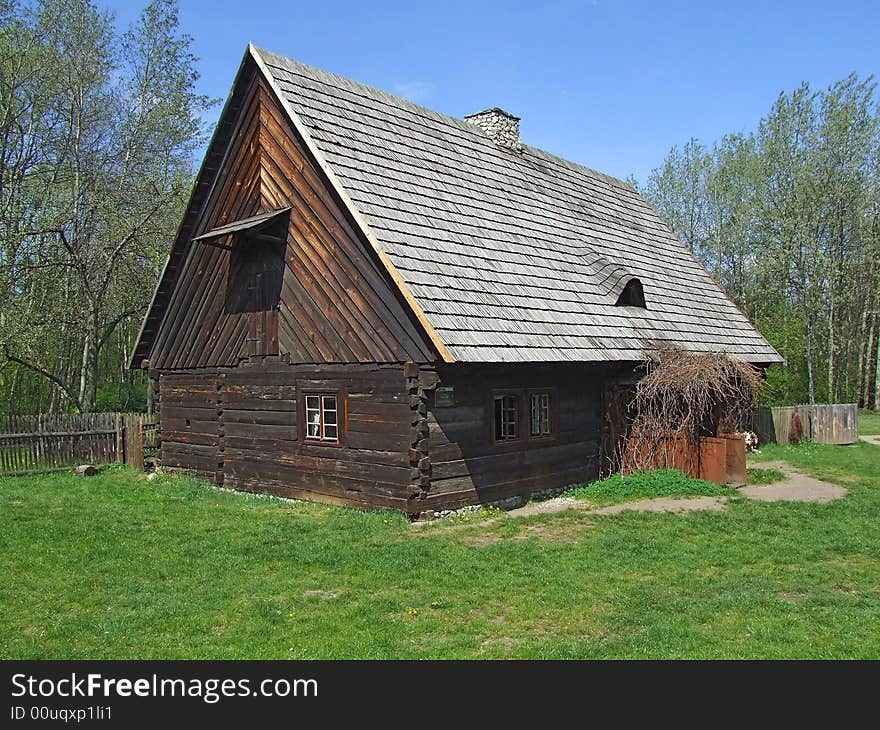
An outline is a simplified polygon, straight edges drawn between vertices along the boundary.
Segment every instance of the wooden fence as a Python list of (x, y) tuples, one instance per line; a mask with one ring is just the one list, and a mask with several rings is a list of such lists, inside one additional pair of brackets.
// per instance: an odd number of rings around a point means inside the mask
[(858, 441), (858, 404), (831, 404), (829, 405), (807, 405), (775, 407), (771, 408), (761, 407), (756, 410), (753, 429), (757, 434), (761, 443), (773, 443), (786, 444), (798, 438), (793, 432), (799, 419), (802, 438), (825, 444), (850, 444)]
[(0, 417), (0, 475), (20, 475), (64, 470), (80, 464), (100, 464), (119, 461), (138, 468), (144, 468), (144, 449), (155, 448), (157, 436), (157, 417), (138, 414), (104, 413), (16, 416)]

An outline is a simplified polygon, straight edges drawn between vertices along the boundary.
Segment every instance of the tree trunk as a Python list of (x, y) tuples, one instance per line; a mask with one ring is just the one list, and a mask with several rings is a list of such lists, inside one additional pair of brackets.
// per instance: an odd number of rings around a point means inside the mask
[(98, 319), (96, 309), (93, 306), (87, 318), (84, 336), (79, 388), (81, 404), (84, 412), (94, 411), (96, 400), (100, 333), (98, 329)]
[(98, 323), (98, 311), (95, 307), (89, 317), (89, 326), (87, 336), (89, 340), (86, 394), (84, 404), (86, 411), (91, 412), (96, 409), (97, 390), (101, 347), (100, 342), (101, 336)]
[(89, 382), (87, 392), (87, 397), (85, 405), (87, 412), (93, 412), (96, 408), (99, 367), (99, 359), (100, 353), (97, 336), (90, 347)]
[[(836, 402), (835, 397), (835, 314), (836, 302), (832, 291), (829, 297), (828, 330), (827, 383), (827, 398), (829, 403)], [(834, 285), (832, 281), (831, 289)]]
[(862, 336), (859, 347), (858, 358), (857, 400), (862, 407), (867, 407), (871, 373), (871, 357), (874, 332), (874, 322), (870, 315), (870, 303), (868, 302), (864, 308), (862, 320)]
[(874, 372), (875, 376), (874, 381), (874, 389), (873, 406), (874, 410), (880, 411), (880, 334), (875, 339), (875, 365)]
[(813, 359), (813, 344), (811, 319), (808, 314), (806, 330), (806, 360), (808, 379), (808, 398), (810, 404), (815, 404), (815, 385)]
[(85, 395), (87, 384), (87, 374), (88, 360), (89, 338), (87, 333), (83, 338), (80, 366), (79, 387), (79, 399), (80, 403), (84, 402)]
[(16, 367), (13, 374), (13, 377), (10, 389), (9, 399), (10, 411), (13, 412), (20, 412), (20, 408), (16, 405), (17, 392), (17, 388), (20, 379), (21, 371), (20, 367)]

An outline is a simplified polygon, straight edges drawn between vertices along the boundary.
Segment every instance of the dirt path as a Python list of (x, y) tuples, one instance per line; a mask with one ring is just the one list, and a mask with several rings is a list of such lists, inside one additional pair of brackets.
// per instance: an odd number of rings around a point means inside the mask
[(557, 513), (570, 509), (583, 510), (585, 514), (596, 515), (613, 515), (625, 511), (632, 511), (662, 513), (683, 513), (697, 511), (722, 509), (727, 500), (725, 497), (711, 497), (701, 496), (675, 498), (665, 497), (632, 501), (593, 509), (589, 503), (570, 497), (561, 497), (531, 504), (507, 512), (507, 516), (515, 518)]
[[(697, 496), (675, 498), (665, 497), (639, 500), (597, 508), (592, 507), (589, 503), (570, 497), (559, 497), (545, 501), (529, 503), (522, 507), (508, 511), (502, 516), (516, 518), (558, 513), (571, 509), (579, 510), (590, 515), (614, 515), (626, 511), (661, 513), (686, 513), (698, 511), (718, 511), (723, 509), (728, 501), (726, 497)], [(785, 461), (758, 462), (758, 468), (774, 469), (783, 473), (787, 478), (779, 482), (767, 485), (751, 485), (740, 488), (737, 492), (748, 499), (767, 502), (785, 501), (826, 503), (846, 496), (848, 490), (840, 486), (812, 478)], [(498, 517), (478, 523), (482, 525), (488, 525), (503, 517)], [(417, 526), (430, 523), (413, 523)]]
[(723, 509), (727, 501), (726, 497), (699, 496), (688, 498), (655, 498), (623, 503), (587, 511), (586, 514), (603, 515), (613, 515), (625, 511), (631, 511), (661, 513), (684, 513), (698, 511), (718, 511)]
[(570, 509), (586, 509), (589, 505), (582, 501), (572, 497), (557, 497), (545, 501), (535, 502), (531, 502), (521, 507), (509, 511), (505, 514), (512, 517), (528, 517), (536, 515), (549, 514), (555, 514)]
[[(623, 503), (597, 509), (582, 501), (569, 497), (562, 497), (541, 502), (531, 503), (507, 513), (510, 517), (526, 517), (543, 514), (552, 514), (571, 509), (585, 510), (585, 514), (612, 515), (626, 511), (683, 513), (707, 510), (722, 510), (728, 499), (724, 497), (703, 497), (685, 498), (653, 498)], [(787, 476), (783, 481), (767, 485), (751, 485), (740, 488), (738, 492), (744, 497), (755, 500), (769, 502), (785, 501), (826, 503), (846, 496), (848, 490), (840, 486), (812, 478), (784, 461), (760, 462), (760, 468), (775, 469)]]
[(760, 468), (775, 469), (785, 474), (787, 478), (783, 481), (767, 485), (750, 485), (742, 488), (738, 491), (745, 497), (756, 500), (769, 502), (786, 501), (826, 503), (846, 496), (848, 490), (838, 485), (812, 478), (784, 461), (761, 462), (756, 465)]

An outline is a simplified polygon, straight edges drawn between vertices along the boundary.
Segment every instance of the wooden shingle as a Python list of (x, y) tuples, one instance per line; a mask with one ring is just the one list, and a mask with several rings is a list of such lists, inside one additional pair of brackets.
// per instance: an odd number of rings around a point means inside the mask
[[(721, 350), (748, 361), (771, 363), (781, 359), (647, 203), (629, 184), (525, 145), (521, 154), (498, 146), (471, 125), (378, 90), (271, 53), (254, 49), (287, 105), (295, 113), (455, 360), (480, 362), (638, 360), (654, 342), (672, 342), (693, 350)], [(629, 279), (638, 278), (644, 287), (647, 309), (614, 306)]]

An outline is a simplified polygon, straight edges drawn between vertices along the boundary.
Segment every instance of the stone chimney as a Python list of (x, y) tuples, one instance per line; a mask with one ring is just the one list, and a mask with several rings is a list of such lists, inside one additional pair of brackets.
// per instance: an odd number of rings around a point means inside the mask
[(519, 128), (520, 118), (514, 116), (505, 111), (498, 108), (493, 108), (463, 117), (466, 122), (478, 128), (499, 146), (522, 153), (523, 147), (520, 139)]

